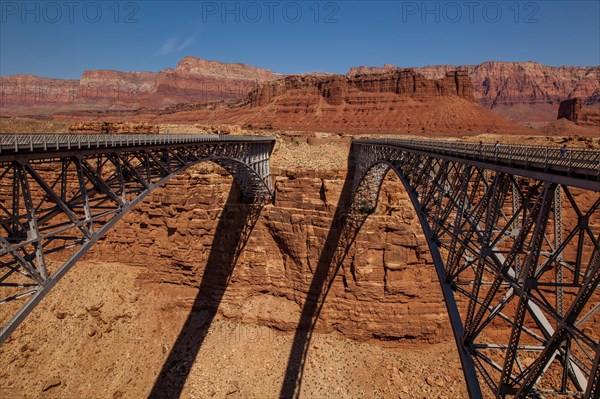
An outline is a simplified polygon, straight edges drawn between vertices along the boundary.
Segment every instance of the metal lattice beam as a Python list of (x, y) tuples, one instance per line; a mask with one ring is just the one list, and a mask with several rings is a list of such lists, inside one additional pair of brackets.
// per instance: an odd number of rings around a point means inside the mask
[(498, 150), (494, 146), (453, 142), (406, 140), (354, 140), (353, 145), (357, 167), (354, 182), (353, 210), (374, 209), (385, 174), (391, 169), (398, 175), (408, 191), (426, 236), (449, 314), (470, 397), (543, 397), (567, 395), (596, 399), (598, 394), (600, 343), (600, 247), (600, 151), (572, 150), (564, 157), (557, 148), (514, 146), (503, 146)]
[(109, 231), (111, 227), (148, 195), (175, 175), (200, 162), (211, 161), (224, 167), (234, 178), (246, 199), (254, 203), (267, 201), (273, 196), (269, 160), (275, 140), (270, 137), (175, 135), (0, 135), (0, 230), (0, 314), (2, 325), (0, 332), (0, 344), (7, 338), (41, 300), (86, 252), (89, 248)]

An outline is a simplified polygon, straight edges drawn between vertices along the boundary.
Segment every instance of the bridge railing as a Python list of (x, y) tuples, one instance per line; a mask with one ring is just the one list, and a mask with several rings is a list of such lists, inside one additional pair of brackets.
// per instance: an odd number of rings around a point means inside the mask
[(274, 140), (270, 137), (257, 136), (213, 135), (183, 134), (0, 134), (0, 154), (8, 152), (18, 152), (40, 150), (46, 151), (55, 150), (91, 148), (137, 146), (194, 143), (223, 141), (230, 142), (265, 141)]
[(563, 167), (568, 170), (581, 169), (595, 172), (600, 177), (600, 151), (589, 149), (568, 149), (563, 154), (560, 147), (554, 147), (519, 145), (501, 145), (497, 148), (495, 144), (486, 144), (431, 140), (395, 139), (368, 139), (366, 140), (356, 140), (357, 143), (398, 146), (403, 148), (433, 152), (439, 154), (450, 155), (473, 159), (511, 164), (535, 164), (542, 167)]

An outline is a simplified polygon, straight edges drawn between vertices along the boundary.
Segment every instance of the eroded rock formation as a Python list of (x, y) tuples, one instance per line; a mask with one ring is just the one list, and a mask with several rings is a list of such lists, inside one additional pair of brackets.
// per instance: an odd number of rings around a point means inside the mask
[(192, 121), (208, 124), (237, 124), (269, 129), (273, 128), (354, 133), (374, 132), (389, 133), (395, 132), (414, 133), (471, 134), (486, 132), (518, 133), (521, 128), (496, 116), (473, 102), (472, 87), (466, 75), (461, 72), (452, 72), (437, 80), (427, 79), (412, 70), (403, 70), (389, 73), (371, 74), (349, 77), (338, 75), (319, 76), (297, 75), (262, 84), (250, 93), (244, 102), (232, 105), (190, 107), (161, 113), (157, 118), (152, 110), (140, 111), (134, 117), (166, 123), (188, 123)]
[(581, 111), (582, 105), (581, 99), (577, 98), (569, 99), (561, 102), (559, 107), (557, 119), (565, 118), (571, 121), (576, 122), (578, 121), (578, 118)]
[(144, 122), (130, 122), (126, 123), (110, 122), (90, 122), (86, 123), (76, 123), (72, 124), (68, 127), (69, 133), (100, 134), (115, 134), (138, 133), (159, 133), (159, 126)]
[(590, 105), (583, 107), (583, 101), (579, 98), (573, 98), (571, 99), (562, 101), (559, 107), (557, 119), (561, 119), (563, 118), (576, 123), (581, 126), (600, 127), (600, 103), (587, 103)]
[[(574, 97), (580, 97), (586, 100), (600, 92), (600, 66), (565, 66), (559, 67), (545, 66), (535, 62), (485, 62), (478, 65), (463, 65), (459, 66), (447, 65), (430, 66), (415, 68), (417, 72), (431, 79), (438, 79), (444, 77), (447, 72), (455, 70), (466, 71), (473, 84), (474, 98), (481, 104), (492, 108), (499, 105), (530, 104), (557, 104), (563, 100)], [(389, 72), (397, 69), (389, 64), (382, 67), (365, 67), (351, 68), (347, 76), (353, 76), (359, 74)]]
[[(216, 62), (185, 56), (174, 69), (168, 68), (158, 72), (125, 72), (102, 70), (86, 71), (80, 80), (49, 79), (26, 75), (0, 77), (1, 99), (4, 113), (24, 112), (23, 107), (33, 114), (59, 111), (136, 109), (143, 107), (161, 107), (184, 103), (242, 99), (259, 83), (272, 81), (283, 76), (270, 71), (241, 64)], [(551, 120), (556, 114), (556, 108), (560, 101), (575, 97), (583, 98), (584, 104), (598, 103), (600, 98), (600, 66), (569, 66), (557, 67), (545, 66), (535, 62), (485, 62), (478, 65), (443, 65), (414, 68), (415, 72), (428, 79), (446, 80), (448, 74), (457, 70), (467, 74), (472, 83), (473, 98), (483, 106), (491, 108), (508, 107), (520, 104), (537, 107), (536, 111), (544, 115), (551, 113)], [(350, 69), (347, 75), (352, 82), (358, 75), (364, 84), (368, 84), (367, 74), (400, 74), (405, 70), (388, 64), (382, 67), (358, 67)], [(336, 102), (336, 83), (341, 78), (316, 72), (302, 76), (307, 80), (324, 77), (330, 79), (331, 87), (323, 88), (333, 90), (327, 96), (331, 101)], [(298, 85), (303, 77), (293, 77), (291, 81), (285, 81), (280, 88)], [(41, 107), (47, 104), (69, 106), (65, 109), (51, 109)], [(431, 89), (416, 86), (415, 92), (423, 92)], [(392, 86), (380, 87), (373, 90), (392, 90)], [(457, 92), (459, 96), (470, 97), (468, 92)]]
[(248, 100), (252, 106), (263, 106), (268, 104), (278, 97), (285, 95), (293, 96), (297, 90), (310, 94), (312, 92), (318, 93), (328, 105), (333, 105), (351, 104), (361, 99), (356, 98), (358, 93), (388, 93), (410, 97), (417, 100), (424, 100), (444, 96), (456, 96), (471, 101), (473, 100), (473, 89), (466, 73), (457, 71), (449, 72), (441, 79), (434, 80), (428, 79), (410, 69), (385, 73), (357, 75), (351, 77), (336, 75), (318, 77), (307, 75), (292, 76), (272, 82), (261, 85), (249, 93)]
[(75, 80), (71, 80), (44, 78), (31, 75), (0, 76), (0, 103), (2, 107), (17, 106), (27, 107), (36, 105), (59, 104), (72, 103), (77, 98), (79, 86), (79, 81)]
[[(80, 80), (50, 79), (27, 75), (20, 75), (0, 77), (0, 100), (4, 113), (44, 113), (60, 111), (72, 111), (84, 109), (103, 110), (135, 109), (145, 106), (161, 107), (180, 103), (218, 101), (222, 100), (241, 99), (258, 83), (276, 79), (279, 75), (268, 70), (236, 63), (224, 63), (185, 56), (174, 69), (168, 68), (159, 72), (123, 72), (111, 70), (93, 70), (85, 71)], [(40, 107), (49, 104), (63, 107), (50, 110)]]
[[(211, 301), (225, 293), (218, 310), (228, 318), (264, 325), (291, 332), (296, 328), (310, 285), (323, 253), (332, 248), (324, 248), (332, 228), (332, 221), (344, 182), (345, 171), (318, 172), (295, 169), (275, 169), (276, 181), (275, 203), (264, 208), (241, 257), (235, 265), (223, 263), (235, 240), (231, 227), (236, 225), (236, 192), (228, 195), (231, 178), (221, 170), (207, 164), (176, 178), (129, 214), (88, 256), (148, 266), (145, 279), (154, 282), (199, 287), (203, 279), (219, 282), (218, 276), (233, 268), (232, 277), (228, 285), (214, 283), (197, 304), (198, 308), (214, 305)], [(323, 332), (335, 330), (350, 338), (361, 340), (376, 340), (383, 345), (400, 346), (415, 342), (440, 342), (451, 337), (444, 308), (426, 246), (407, 195), (398, 180), (390, 177), (385, 184), (377, 212), (369, 217), (353, 244), (329, 294), (317, 328)], [(220, 210), (225, 202), (225, 210), (223, 215)]]

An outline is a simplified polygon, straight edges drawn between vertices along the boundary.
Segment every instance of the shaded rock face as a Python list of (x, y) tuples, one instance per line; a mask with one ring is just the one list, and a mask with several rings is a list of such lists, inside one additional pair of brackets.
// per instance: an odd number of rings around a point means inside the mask
[[(337, 331), (350, 338), (360, 340), (375, 340), (382, 344), (392, 346), (439, 342), (451, 337), (444, 306), (425, 241), (408, 197), (398, 179), (390, 175), (384, 184), (377, 212), (369, 217), (359, 233), (334, 281), (316, 329), (324, 332)], [(214, 295), (208, 294), (194, 305), (200, 308), (217, 304), (210, 302), (226, 290), (218, 310), (228, 318), (270, 326), (280, 330), (292, 331), (296, 328), (304, 302), (331, 227), (333, 217), (344, 181), (344, 172), (323, 172), (275, 169), (275, 203), (264, 208), (241, 256), (235, 266), (223, 264), (221, 269), (211, 273), (226, 273), (233, 270), (228, 286), (213, 286)], [(216, 278), (204, 275), (208, 259), (226, 259), (232, 243), (214, 236), (232, 179), (218, 168), (203, 164), (198, 168), (172, 180), (125, 217), (106, 238), (94, 246), (88, 257), (147, 266), (144, 279), (152, 282), (198, 287), (203, 279)], [(241, 213), (235, 211), (235, 202), (226, 214), (228, 218)], [(234, 220), (226, 219), (225, 225), (236, 224)]]
[(572, 98), (574, 99), (565, 100), (560, 103), (557, 119), (565, 118), (582, 126), (600, 127), (600, 103), (588, 102), (589, 105), (585, 106), (583, 101), (579, 98)]
[(559, 107), (557, 119), (565, 118), (573, 122), (577, 122), (582, 107), (582, 103), (581, 99), (577, 98), (572, 98), (574, 99), (565, 100), (561, 102)]
[[(499, 105), (530, 104), (557, 104), (563, 100), (574, 97), (581, 97), (585, 101), (589, 98), (595, 98), (600, 91), (600, 66), (585, 67), (571, 66), (555, 67), (545, 66), (535, 62), (485, 62), (478, 65), (464, 65), (460, 66), (444, 65), (415, 68), (416, 72), (421, 74), (428, 78), (437, 79), (444, 77), (447, 72), (454, 70), (465, 71), (472, 82), (474, 99), (482, 105), (492, 108)], [(354, 76), (359, 74), (372, 73), (393, 72), (396, 68), (390, 65), (382, 67), (361, 67), (349, 69), (348, 76)]]

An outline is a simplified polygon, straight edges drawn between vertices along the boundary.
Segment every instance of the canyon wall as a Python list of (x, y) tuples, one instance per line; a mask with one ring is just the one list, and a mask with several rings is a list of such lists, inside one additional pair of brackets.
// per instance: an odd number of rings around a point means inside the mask
[[(492, 108), (501, 105), (530, 104), (557, 104), (563, 100), (574, 97), (580, 97), (585, 100), (597, 98), (600, 92), (600, 66), (563, 66), (559, 67), (545, 66), (535, 62), (485, 62), (478, 65), (462, 65), (458, 66), (448, 65), (429, 66), (415, 68), (415, 71), (431, 79), (438, 79), (444, 77), (447, 72), (456, 70), (466, 72), (473, 85), (474, 98), (482, 105)], [(352, 76), (373, 73), (391, 72), (400, 69), (391, 65), (386, 65), (382, 67), (364, 67), (351, 68), (347, 76)]]
[[(220, 314), (235, 320), (265, 325), (292, 333), (296, 327), (312, 281), (325, 253), (337, 244), (331, 237), (331, 226), (341, 191), (352, 181), (345, 181), (345, 172), (274, 168), (275, 182), (275, 201), (264, 208), (237, 263), (232, 267), (229, 254), (235, 244), (242, 211), (238, 192), (230, 190), (232, 179), (220, 168), (205, 164), (174, 179), (127, 215), (104, 240), (98, 243), (87, 257), (146, 266), (144, 281), (178, 286), (205, 287), (198, 309), (220, 303)], [(349, 338), (363, 341), (374, 340), (384, 345), (395, 346), (445, 341), (452, 338), (436, 277), (428, 256), (428, 250), (409, 200), (398, 179), (390, 175), (384, 186), (378, 210), (366, 220), (333, 283), (317, 327), (322, 332), (337, 331)], [(232, 270), (229, 284), (225, 277)]]
[(388, 93), (410, 97), (417, 100), (423, 100), (445, 96), (456, 96), (471, 101), (473, 100), (473, 87), (465, 72), (449, 72), (439, 79), (428, 79), (410, 69), (386, 73), (357, 75), (350, 77), (339, 75), (324, 76), (298, 75), (289, 77), (260, 85), (249, 94), (248, 101), (254, 107), (267, 105), (280, 96), (286, 95), (291, 98), (298, 91), (303, 91), (306, 97), (317, 92), (329, 105), (340, 105), (346, 102), (351, 104), (362, 99), (356, 98), (358, 93), (373, 93), (377, 94)]
[(72, 103), (77, 98), (79, 86), (79, 80), (71, 80), (44, 78), (31, 75), (0, 76), (0, 104), (3, 108), (13, 105), (15, 106), (28, 107), (36, 105), (61, 104)]
[[(157, 123), (187, 123), (200, 121), (205, 124), (235, 124), (270, 129), (356, 133), (376, 132), (385, 133), (410, 133), (453, 134), (463, 135), (485, 133), (525, 133), (521, 127), (498, 117), (474, 102), (471, 82), (463, 72), (448, 72), (442, 79), (429, 79), (409, 69), (386, 73), (359, 75), (351, 77), (339, 75), (318, 76), (306, 75), (296, 75), (261, 84), (251, 91), (244, 102), (227, 105), (185, 107), (162, 112), (157, 116), (150, 110), (141, 110), (129, 118), (139, 118)], [(77, 115), (81, 117), (119, 117), (106, 112), (105, 116), (96, 114)]]
[[(71, 112), (83, 109), (96, 110), (138, 109), (144, 107), (163, 107), (177, 104), (242, 99), (258, 84), (275, 80), (285, 76), (267, 70), (236, 63), (224, 63), (185, 56), (174, 69), (168, 68), (158, 72), (124, 72), (105, 70), (85, 71), (79, 80), (50, 79), (27, 75), (20, 75), (0, 77), (0, 100), (4, 114), (46, 114), (56, 112)], [(423, 93), (433, 90), (439, 93), (445, 86), (453, 90), (452, 78), (446, 74), (459, 71), (457, 83), (470, 79), (473, 87), (464, 92), (458, 91), (457, 95), (467, 98), (471, 96), (481, 105), (494, 109), (526, 104), (528, 116), (519, 115), (524, 110), (516, 109), (506, 114), (511, 118), (522, 119), (539, 118), (543, 120), (554, 119), (560, 101), (579, 96), (587, 105), (600, 103), (600, 66), (545, 66), (535, 62), (485, 62), (477, 65), (442, 65), (413, 68), (416, 73), (427, 79), (442, 80), (441, 85), (435, 88), (416, 86), (408, 90)], [(394, 82), (394, 75), (408, 74), (405, 69), (388, 64), (382, 67), (352, 67), (346, 76), (354, 87), (364, 90), (375, 90), (394, 91), (397, 83), (401, 85), (407, 82)], [(325, 97), (335, 102), (340, 94), (338, 88), (341, 78), (316, 72), (300, 76), (295, 76), (267, 90), (292, 89), (315, 78), (325, 78), (329, 83), (319, 89), (331, 91)], [(392, 77), (387, 86), (365, 86), (371, 84), (365, 74), (387, 74)]]
[[(241, 99), (258, 83), (276, 79), (279, 75), (268, 70), (236, 63), (224, 63), (185, 56), (174, 69), (168, 68), (158, 72), (125, 72), (110, 70), (93, 70), (85, 71), (79, 80), (49, 79), (28, 75), (0, 76), (0, 101), (4, 113), (28, 113), (39, 114), (87, 109), (94, 110), (105, 110), (136, 109), (142, 107), (162, 107), (180, 103), (231, 100)], [(55, 107), (48, 110), (48, 104)]]

